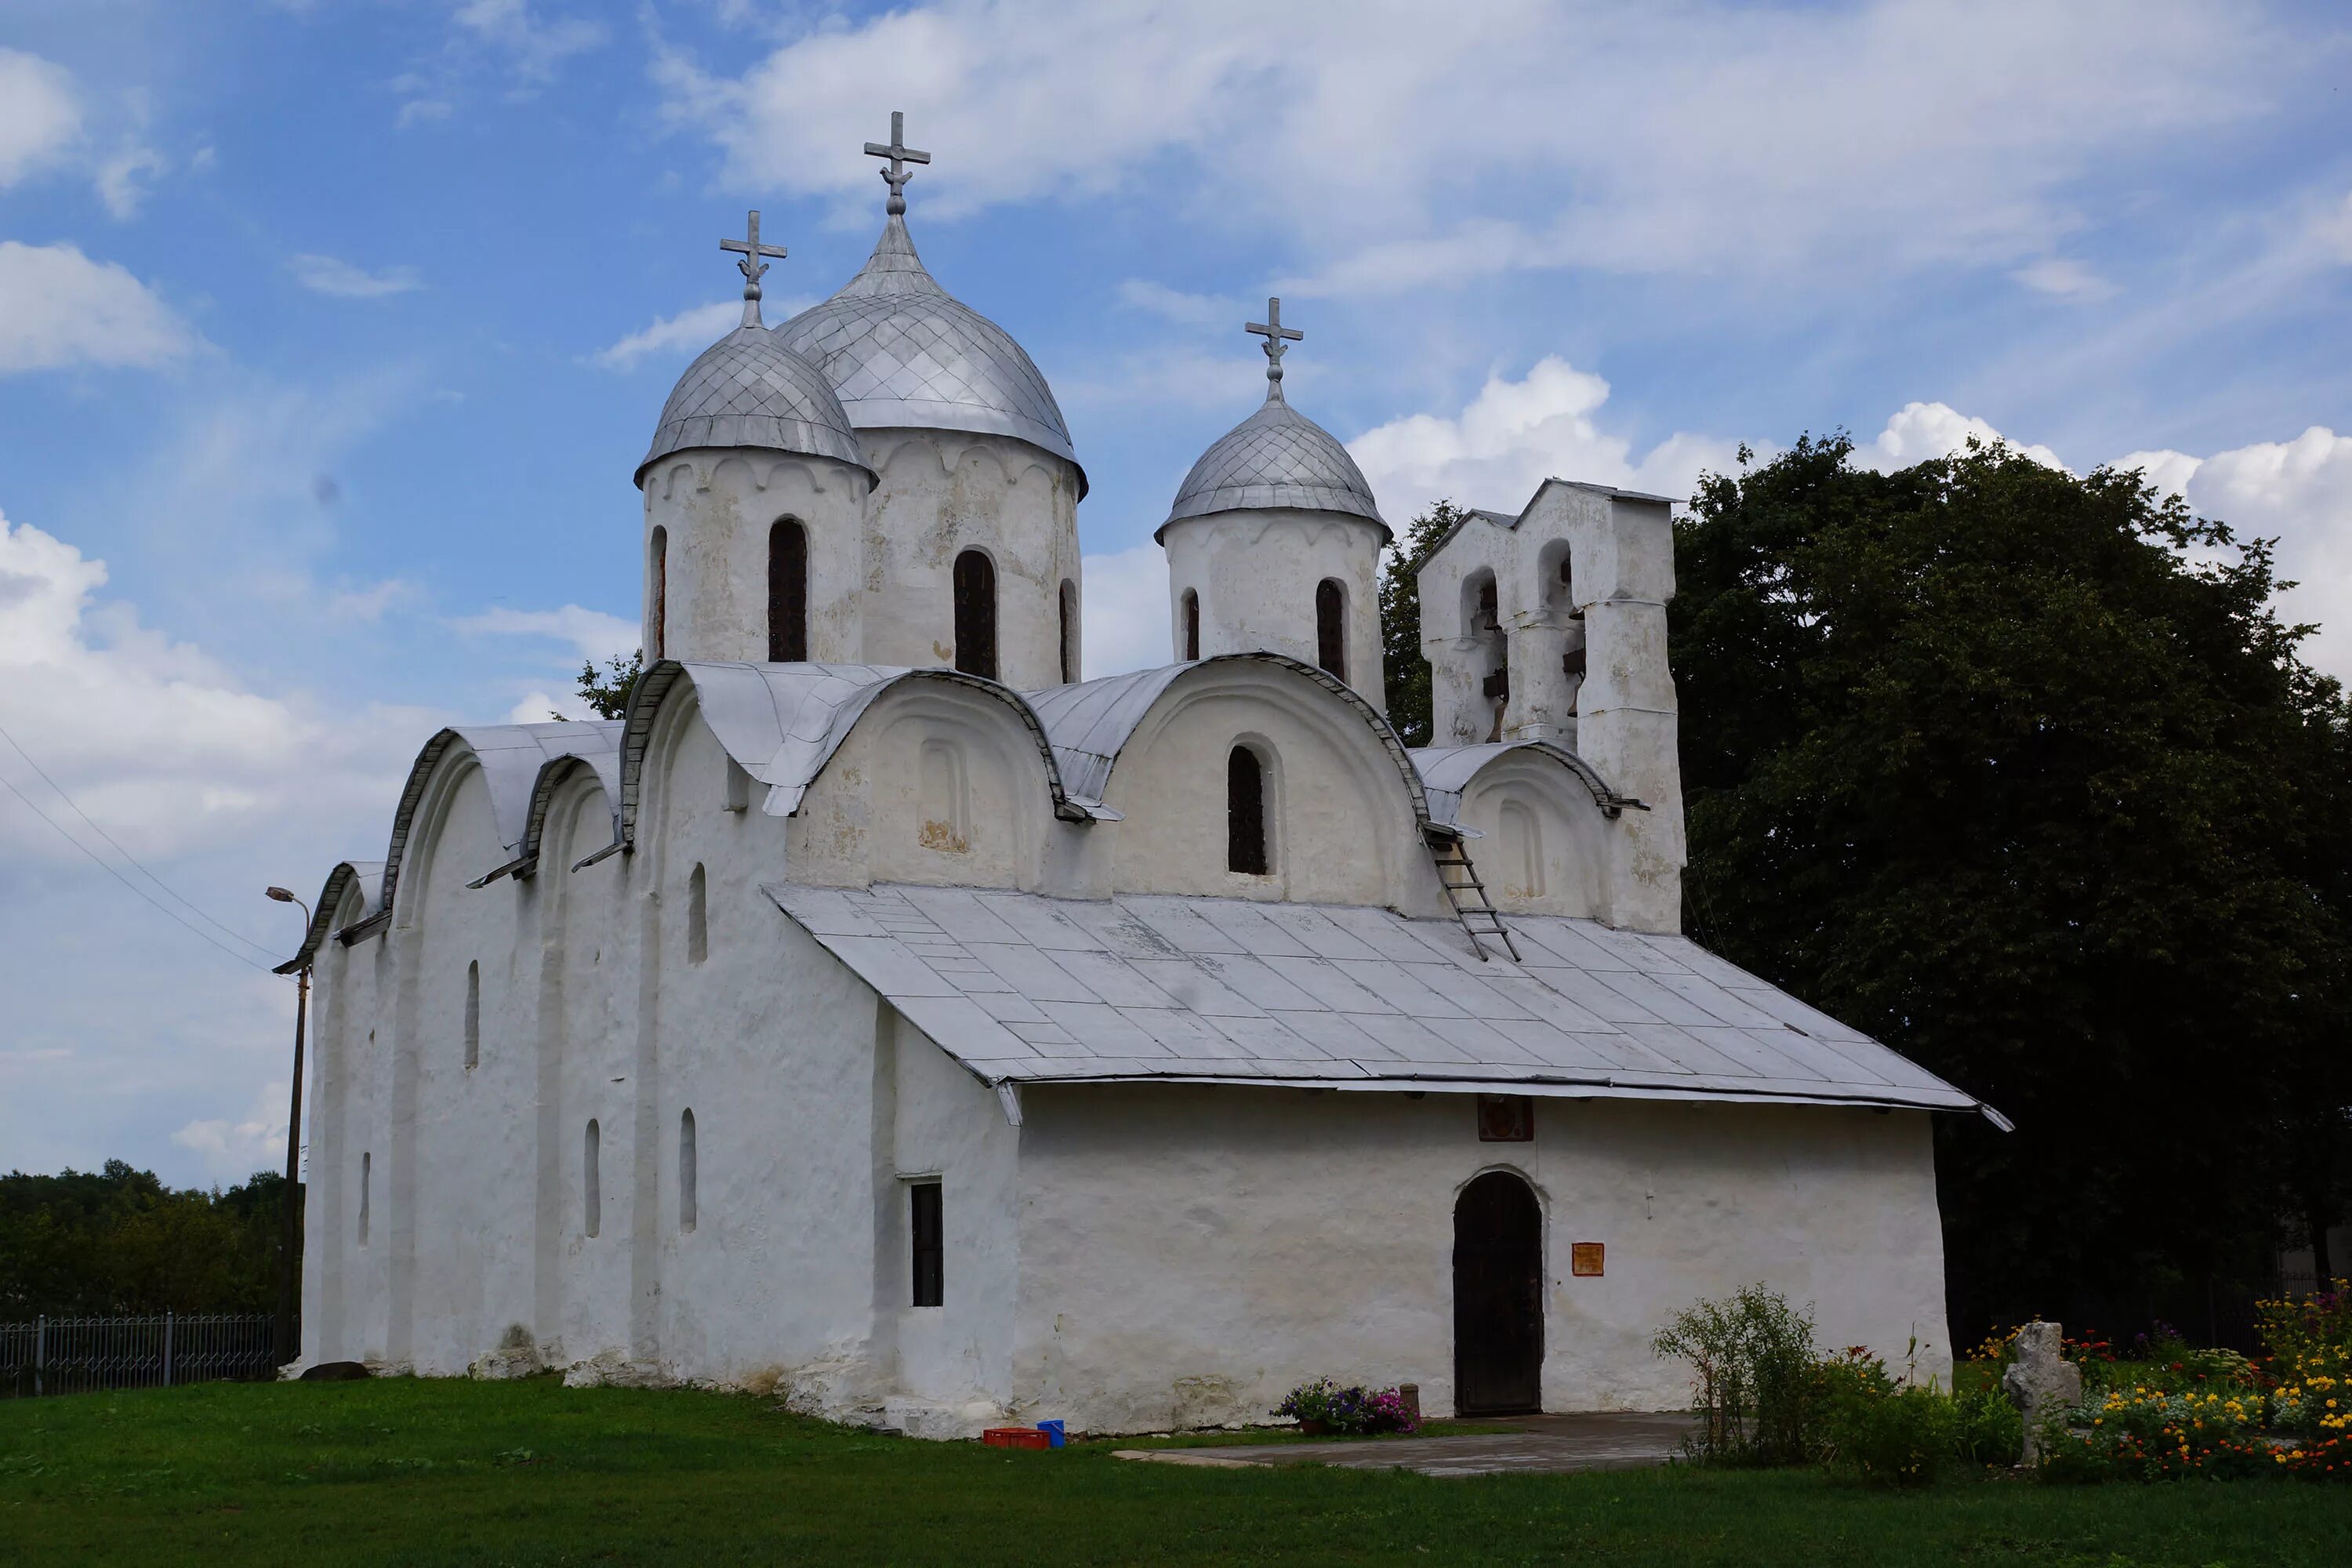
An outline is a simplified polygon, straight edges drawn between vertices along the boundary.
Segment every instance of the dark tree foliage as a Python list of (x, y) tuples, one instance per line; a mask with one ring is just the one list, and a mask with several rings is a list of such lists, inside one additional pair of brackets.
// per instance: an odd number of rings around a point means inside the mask
[(226, 1191), (174, 1190), (120, 1160), (110, 1160), (101, 1172), (37, 1175), (16, 1172), (0, 1177), (0, 1320), (171, 1310), (182, 1312), (269, 1311), (277, 1305), (277, 1258), (285, 1178), (265, 1171)]
[(2133, 472), (2069, 476), (1995, 446), (1885, 476), (1848, 466), (1849, 441), (1833, 435), (1735, 476), (1708, 476), (1677, 530), (1678, 595), (1671, 612), (1691, 851), (1685, 909), (1693, 937), (1889, 1044), (2011, 1115), (2019, 1130), (2006, 1136), (1973, 1118), (1936, 1119), (1955, 1331), (2084, 1300), (2146, 1301), (2199, 1279), (2252, 1283), (2273, 1239), (2336, 1205), (2343, 1161), (2352, 760), (2343, 693), (2296, 658), (2300, 629), (2275, 619), (2271, 550), (2158, 498)]
[(1384, 687), (1389, 720), (1407, 746), (1429, 745), (1433, 728), (1431, 671), (1423, 652), (1417, 573), (1441, 540), (1471, 513), (1443, 499), (1408, 526), (1404, 538), (1391, 548), (1379, 592), (1384, 661)]
[[(616, 655), (608, 661), (607, 668), (601, 674), (593, 661), (585, 661), (577, 685), (580, 697), (601, 720), (618, 720), (625, 716), (629, 694), (642, 671), (642, 650), (635, 650), (625, 659)], [(563, 720), (565, 715), (551, 712), (551, 719)]]

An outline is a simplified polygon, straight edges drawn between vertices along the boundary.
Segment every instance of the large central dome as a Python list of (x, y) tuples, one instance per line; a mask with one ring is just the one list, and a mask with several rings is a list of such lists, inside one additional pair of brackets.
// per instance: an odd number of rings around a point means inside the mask
[[(901, 216), (892, 214), (866, 266), (834, 296), (772, 330), (781, 342), (816, 365), (831, 383), (849, 420), (858, 429), (901, 427), (965, 431), (1018, 438), (1077, 466), (1065, 421), (1046, 382), (1024, 351), (1002, 328), (947, 294), (921, 265)], [(1079, 494), (1087, 489), (1081, 467)]]

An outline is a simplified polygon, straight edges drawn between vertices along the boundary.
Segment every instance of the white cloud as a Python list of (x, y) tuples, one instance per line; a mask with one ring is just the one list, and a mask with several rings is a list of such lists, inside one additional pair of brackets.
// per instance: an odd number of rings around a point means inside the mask
[(2300, 584), (2281, 596), (2278, 608), (2284, 620), (2317, 622), (2321, 629), (2305, 647), (2305, 657), (2319, 668), (2352, 682), (2352, 437), (2315, 426), (2290, 441), (2256, 443), (2200, 458), (2173, 450), (2137, 451), (2116, 460), (2116, 468), (2141, 468), (2159, 489), (2184, 495), (2198, 514), (2227, 521), (2240, 537), (2278, 538), (2277, 567), (2281, 575)]
[(168, 163), (161, 154), (152, 148), (135, 143), (124, 146), (100, 164), (96, 173), (96, 188), (111, 216), (125, 221), (134, 216), (148, 193), (144, 181), (167, 172)]
[(0, 47), (0, 188), (4, 188), (54, 163), (74, 145), (81, 133), (81, 114), (71, 74), (40, 57)]
[(1082, 563), (1082, 616), (1084, 677), (1090, 679), (1131, 670), (1165, 665), (1172, 658), (1166, 555), (1157, 543), (1146, 542), (1118, 552), (1084, 556)]
[(550, 80), (564, 59), (601, 46), (609, 35), (604, 24), (577, 18), (545, 16), (525, 0), (463, 0), (454, 16), (458, 26), (478, 41), (496, 46), (507, 53), (512, 71), (522, 84), (536, 86)]
[[(130, 605), (100, 600), (107, 567), (47, 532), (0, 518), (0, 685), (9, 690), (8, 730), (58, 784), (130, 851), (142, 858), (237, 842), (292, 814), (330, 813), (381, 793), (387, 776), (396, 779), (408, 733), (389, 740), (381, 711), (333, 720), (295, 702), (259, 694), (197, 647), (148, 628)], [(19, 853), (73, 863), (78, 853), (26, 810), (0, 814), (0, 839)], [(11, 753), (0, 765), (22, 787), (31, 779)], [(51, 800), (45, 808), (72, 826), (70, 810)], [(402, 715), (404, 731), (422, 721)]]
[(2116, 291), (2113, 284), (2081, 261), (2059, 258), (2042, 258), (2016, 269), (2012, 276), (2022, 285), (2037, 292), (2061, 298), (2094, 300), (2109, 297)]
[[(1425, 6), (1348, 0), (1197, 0), (1185, 6), (1106, 6), (1077, 0), (938, 0), (851, 22), (811, 12), (797, 37), (746, 65), (709, 66), (673, 49), (655, 62), (670, 116), (720, 147), (730, 180), (871, 209), (877, 181), (859, 147), (882, 132), (877, 105), (907, 102), (915, 142), (941, 154), (915, 187), (941, 214), (1040, 198), (1088, 199), (1125, 187), (1236, 229), (1281, 225), (1328, 286), (1369, 289), (1571, 261), (1640, 271), (1804, 269), (1808, 274), (1951, 262), (2024, 267), (2080, 224), (2075, 187), (2113, 163), (2263, 111), (2319, 67), (2320, 55), (2220, 0), (2098, 0), (2056, 8), (2037, 0), (1884, 0), (1790, 11), (1705, 3), (1632, 13), (1601, 0), (1457, 6), (1435, 27)], [(1520, 218), (1480, 218), (1473, 204), (1506, 182)], [(1274, 162), (1313, 177), (1265, 177)]]
[[(1895, 413), (1879, 435), (1868, 442), (1856, 442), (1852, 459), (1854, 465), (1885, 473), (1962, 451), (1970, 437), (1989, 446), (2005, 437), (1984, 419), (1962, 415), (1946, 404), (1913, 401)], [(2048, 447), (2011, 442), (2011, 449), (2048, 467), (2065, 467)]]
[(109, 366), (153, 365), (183, 355), (194, 346), (193, 335), (142, 283), (118, 264), (92, 261), (72, 245), (33, 246), (0, 240), (0, 374), (86, 363)]
[(1727, 470), (1736, 464), (1737, 443), (1677, 432), (1636, 459), (1627, 438), (1603, 432), (1594, 418), (1610, 395), (1606, 380), (1548, 355), (1516, 382), (1494, 375), (1457, 416), (1417, 414), (1380, 426), (1348, 444), (1385, 513), (1396, 523), (1418, 515), (1438, 499), (1516, 513), (1546, 478), (1557, 477), (1687, 498), (1702, 470)]
[(194, 1153), (210, 1181), (226, 1184), (238, 1184), (257, 1171), (284, 1170), (290, 1084), (282, 1079), (259, 1086), (249, 1106), (241, 1116), (191, 1120), (171, 1134), (171, 1142)]
[(349, 299), (372, 299), (420, 289), (424, 284), (414, 268), (395, 267), (373, 273), (338, 258), (323, 255), (305, 253), (293, 257), (288, 266), (300, 287), (329, 297)]
[(532, 637), (570, 643), (581, 658), (601, 661), (638, 648), (641, 628), (638, 622), (572, 604), (551, 611), (523, 611), (499, 606), (454, 623), (460, 631), (478, 634)]
[(1243, 323), (1244, 307), (1221, 297), (1181, 291), (1153, 280), (1130, 278), (1120, 282), (1118, 292), (1122, 302), (1182, 325), (1209, 328), (1237, 327)]
[(404, 130), (420, 123), (436, 122), (448, 119), (454, 112), (455, 105), (446, 99), (425, 98), (410, 100), (402, 105), (395, 116), (395, 128)]
[[(591, 362), (609, 370), (626, 373), (650, 358), (684, 358), (706, 348), (740, 323), (742, 303), (739, 300), (694, 307), (659, 320), (589, 356)], [(775, 318), (782, 321), (797, 312), (797, 309), (780, 306)]]

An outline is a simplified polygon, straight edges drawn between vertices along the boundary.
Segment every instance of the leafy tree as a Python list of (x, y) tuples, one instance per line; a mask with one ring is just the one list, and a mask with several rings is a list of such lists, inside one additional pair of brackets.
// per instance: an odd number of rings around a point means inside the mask
[(1843, 436), (1805, 440), (1772, 463), (1705, 479), (1677, 533), (1678, 595), (1671, 611), (1691, 850), (1685, 910), (1694, 937), (1877, 1037), (2010, 1114), (2019, 1130), (2005, 1137), (1973, 1119), (1937, 1119), (1955, 1328), (2087, 1300), (2147, 1302), (2187, 1280), (2255, 1277), (2278, 1217), (2331, 1210), (2343, 1159), (2352, 748), (2344, 694), (2296, 657), (2305, 629), (2277, 621), (2271, 549), (2158, 497), (2135, 472), (2070, 476), (1995, 445), (1887, 475), (1854, 469)]
[[(584, 661), (577, 687), (580, 697), (601, 720), (617, 720), (625, 716), (629, 694), (642, 671), (642, 649), (624, 658), (613, 656), (605, 670), (601, 673), (593, 660)], [(562, 721), (565, 715), (551, 713), (550, 717)]]
[(1431, 671), (1423, 653), (1417, 573), (1444, 537), (1472, 513), (1443, 499), (1409, 525), (1404, 539), (1391, 547), (1379, 594), (1384, 659), (1384, 689), (1389, 719), (1407, 747), (1430, 744), (1433, 721)]
[(156, 1311), (268, 1311), (275, 1307), (282, 1174), (264, 1172), (225, 1192), (166, 1189), (153, 1174), (110, 1159), (101, 1172), (31, 1175), (19, 1172), (0, 1176), (0, 1319)]

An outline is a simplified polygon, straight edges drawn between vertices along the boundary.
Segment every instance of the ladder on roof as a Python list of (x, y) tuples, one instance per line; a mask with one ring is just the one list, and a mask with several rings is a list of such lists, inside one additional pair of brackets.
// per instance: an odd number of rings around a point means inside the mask
[(1482, 963), (1490, 959), (1486, 938), (1498, 938), (1514, 963), (1520, 961), (1515, 943), (1501, 916), (1490, 901), (1467, 851), (1465, 839), (1454, 833), (1432, 833), (1426, 837), (1440, 885)]

